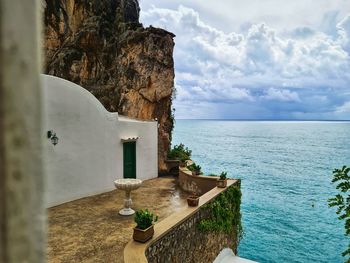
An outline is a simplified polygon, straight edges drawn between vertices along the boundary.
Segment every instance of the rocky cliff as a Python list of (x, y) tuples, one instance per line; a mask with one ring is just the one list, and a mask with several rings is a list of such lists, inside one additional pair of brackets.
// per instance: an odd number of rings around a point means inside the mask
[(145, 29), (139, 21), (140, 8), (137, 0), (45, 0), (44, 5), (45, 37), (44, 45), (45, 53), (45, 73), (63, 78), (79, 84), (94, 94), (109, 111), (116, 111), (129, 117), (144, 120), (158, 119), (159, 125), (159, 171), (163, 172), (165, 168), (165, 160), (170, 145), (173, 122), (171, 105), (174, 83), (174, 64), (173, 59), (174, 35), (162, 29), (150, 27)]

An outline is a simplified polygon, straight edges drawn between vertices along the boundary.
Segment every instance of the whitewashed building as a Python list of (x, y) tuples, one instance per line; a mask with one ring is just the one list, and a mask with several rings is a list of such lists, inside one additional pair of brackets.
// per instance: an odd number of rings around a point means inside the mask
[(89, 92), (80, 86), (63, 79), (46, 75), (42, 75), (44, 91), (45, 123), (46, 140), (44, 155), (47, 178), (46, 186), (47, 207), (49, 207), (80, 198), (101, 193), (114, 189), (113, 181), (119, 178), (129, 178), (150, 179), (156, 177), (158, 172), (157, 137), (157, 121), (140, 121), (132, 119), (107, 111), (101, 103)]

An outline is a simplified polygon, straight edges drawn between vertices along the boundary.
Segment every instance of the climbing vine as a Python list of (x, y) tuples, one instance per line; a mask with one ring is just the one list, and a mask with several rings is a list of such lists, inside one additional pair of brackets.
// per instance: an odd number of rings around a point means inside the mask
[(203, 207), (208, 213), (209, 217), (201, 220), (198, 224), (199, 230), (203, 231), (207, 231), (222, 232), (228, 234), (234, 234), (237, 239), (237, 244), (243, 236), (243, 229), (241, 221), (240, 205), (241, 203), (241, 191), (239, 186), (230, 186), (227, 190), (223, 192), (211, 202), (207, 204)]

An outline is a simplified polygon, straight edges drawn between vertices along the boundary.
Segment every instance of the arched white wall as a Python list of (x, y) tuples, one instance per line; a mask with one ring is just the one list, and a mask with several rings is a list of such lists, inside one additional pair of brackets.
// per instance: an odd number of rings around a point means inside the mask
[(107, 111), (99, 101), (88, 91), (73, 83), (53, 76), (43, 75), (45, 110), (45, 131), (53, 130), (59, 139), (58, 143), (55, 147), (48, 138), (45, 144), (45, 161), (47, 172), (47, 207), (52, 206), (83, 197), (100, 193), (114, 189), (113, 181), (118, 178), (123, 178), (123, 147), (121, 139), (131, 137), (139, 137), (136, 143), (136, 152), (137, 178), (146, 179), (157, 177), (157, 122), (147, 122), (132, 120)]

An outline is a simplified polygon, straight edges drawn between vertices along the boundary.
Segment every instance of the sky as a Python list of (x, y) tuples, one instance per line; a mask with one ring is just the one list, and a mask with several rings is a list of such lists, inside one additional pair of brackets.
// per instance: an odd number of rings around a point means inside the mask
[(219, 0), (213, 1), (189, 0), (140, 0), (141, 10), (141, 22), (146, 26), (161, 27), (176, 34), (174, 51), (176, 96), (174, 101), (175, 117), (179, 119), (290, 119), (317, 120), (350, 120), (350, 0)]

